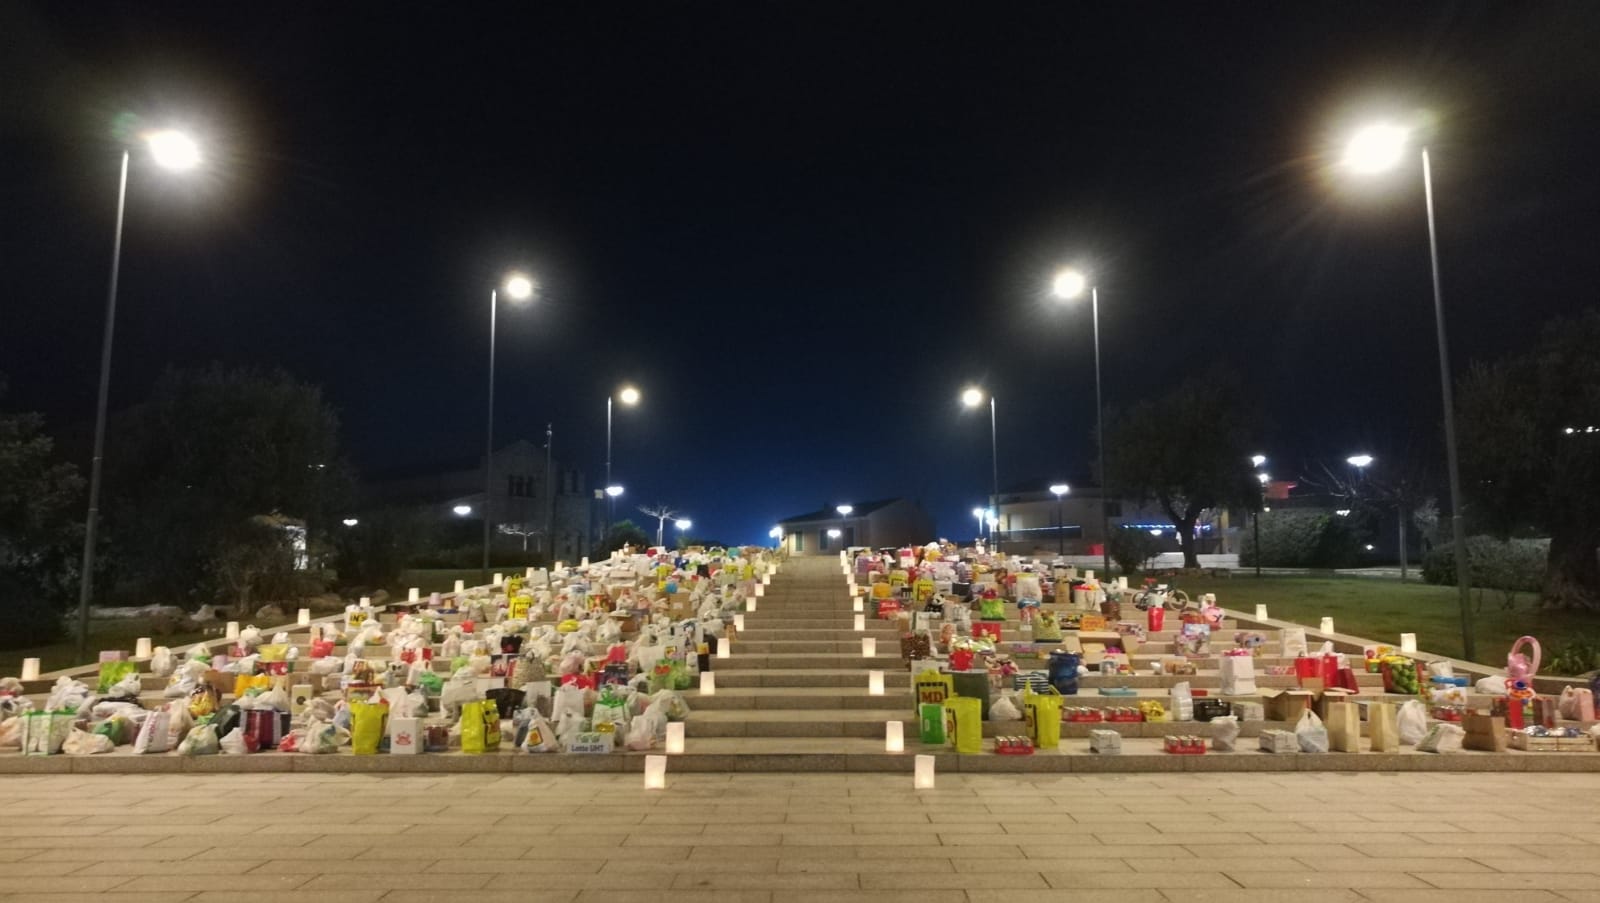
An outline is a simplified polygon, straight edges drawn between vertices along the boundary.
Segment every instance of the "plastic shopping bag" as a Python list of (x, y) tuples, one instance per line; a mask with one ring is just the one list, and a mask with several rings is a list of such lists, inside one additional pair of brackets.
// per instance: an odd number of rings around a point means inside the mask
[(499, 718), (498, 710), (492, 700), (479, 700), (462, 705), (461, 730), (461, 749), (464, 754), (480, 754), (497, 751), (500, 743)]
[(1427, 709), (1419, 700), (1412, 699), (1404, 703), (1400, 708), (1396, 718), (1400, 744), (1415, 746), (1423, 739), (1427, 731), (1428, 724)]
[[(966, 697), (953, 697), (944, 701), (947, 739), (959, 754), (976, 754), (982, 752), (982, 701), (976, 698)], [(1056, 728), (1059, 733), (1059, 720)]]
[(97, 692), (103, 695), (109, 692), (119, 681), (130, 675), (138, 676), (138, 667), (136, 663), (129, 661), (113, 661), (100, 663)]
[(1214, 717), (1210, 722), (1213, 728), (1212, 745), (1213, 751), (1235, 752), (1237, 739), (1240, 733), (1240, 728), (1237, 717), (1232, 715)]
[(1416, 745), (1418, 752), (1441, 753), (1439, 754), (1457, 752), (1463, 748), (1464, 730), (1460, 725), (1443, 721), (1431, 724), (1423, 737)]
[(1301, 751), (1305, 753), (1326, 753), (1330, 750), (1328, 733), (1320, 718), (1308, 708), (1302, 715), (1295, 729), (1296, 738)]
[(357, 700), (350, 703), (351, 723), (352, 753), (358, 755), (372, 755), (377, 753), (386, 734), (386, 724), (389, 707), (381, 703), (375, 703)]
[(74, 728), (69, 734), (62, 747), (62, 752), (69, 755), (86, 755), (113, 752), (115, 745), (111, 739), (103, 735), (88, 732)]
[(191, 729), (176, 749), (179, 756), (192, 756), (217, 754), (220, 750), (220, 743), (215, 727), (210, 724), (202, 724)]

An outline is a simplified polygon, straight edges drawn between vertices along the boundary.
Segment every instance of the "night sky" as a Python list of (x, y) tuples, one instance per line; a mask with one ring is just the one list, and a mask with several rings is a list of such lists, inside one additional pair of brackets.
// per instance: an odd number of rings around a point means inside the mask
[(668, 502), (696, 521), (694, 532), (732, 542), (761, 540), (775, 519), (830, 504), (899, 495), (923, 499), (947, 534), (963, 535), (989, 484), (988, 419), (960, 409), (958, 390), (976, 381), (998, 394), (1001, 481), (1087, 479), (1093, 446), (1093, 364), (1088, 306), (1056, 306), (1044, 292), (1057, 265), (1084, 263), (1100, 286), (1107, 405), (1123, 407), (1215, 362), (1241, 371), (1266, 422), (1260, 447), (1278, 463), (1404, 441), (1434, 442), (1440, 412), (1420, 173), (1416, 166), (1357, 190), (1328, 182), (1325, 161), (1339, 128), (1369, 113), (1430, 114), (1445, 294), (1456, 366), (1527, 347), (1542, 320), (1593, 304), (1600, 277), (1600, 125), (1600, 8), (1592, 4), (1246, 4), (621, 3), (485, 5), (40, 3), (0, 5), (0, 364), (12, 384), (4, 406), (42, 411), (67, 452), (86, 468), (115, 200), (118, 114), (193, 128), (208, 162), (202, 172), (175, 178), (136, 153), (130, 183), (112, 406), (141, 399), (163, 367), (212, 361), (276, 365), (322, 386), (341, 413), (350, 458), (367, 475), (475, 455), (482, 443), (488, 291), (512, 265), (530, 269), (545, 287), (536, 306), (501, 310), (498, 436), (536, 439), (553, 420), (558, 454), (600, 479), (606, 393), (627, 380), (644, 390), (644, 405), (617, 416), (616, 475), (632, 503)]

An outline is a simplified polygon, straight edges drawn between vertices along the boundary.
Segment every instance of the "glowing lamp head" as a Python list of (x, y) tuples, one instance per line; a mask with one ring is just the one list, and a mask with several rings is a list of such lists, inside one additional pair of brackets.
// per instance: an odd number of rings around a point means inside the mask
[(473, 509), (470, 505), (461, 504), (453, 507), (453, 512), (458, 516), (465, 516), (471, 514)]
[(344, 518), (342, 524), (348, 527), (353, 527), (359, 524), (359, 520), (356, 518)]
[(974, 508), (972, 511), (972, 515), (976, 518), (980, 519), (984, 517), (985, 512), (983, 508)]
[(635, 405), (640, 401), (641, 395), (637, 388), (630, 386), (626, 386), (620, 390), (618, 396), (619, 400), (622, 404), (631, 406)]
[(536, 286), (532, 279), (525, 275), (519, 273), (510, 275), (505, 281), (505, 291), (510, 298), (517, 301), (529, 300), (533, 296)]
[(1265, 472), (1255, 474), (1259, 483), (1266, 486), (1270, 481), (1270, 476)]
[(1264, 465), (1267, 461), (1267, 456), (1258, 454), (1251, 456), (1251, 465), (1258, 468)]
[(688, 519), (680, 519), (675, 522), (675, 526), (680, 530), (684, 530), (689, 529), (692, 525), (692, 521)]
[(985, 399), (984, 393), (978, 388), (972, 387), (964, 390), (961, 396), (962, 403), (967, 407), (976, 407), (982, 404)]
[(842, 534), (840, 530), (836, 528), (828, 529), (827, 533), (828, 537), (835, 539), (839, 538)]
[(1409, 130), (1389, 123), (1376, 123), (1362, 128), (1354, 133), (1346, 146), (1342, 162), (1344, 167), (1359, 174), (1374, 174), (1384, 172), (1396, 166), (1403, 157), (1410, 137)]
[(849, 516), (854, 510), (852, 505), (844, 504), (836, 507), (836, 512), (842, 516)]
[(769, 532), (769, 537), (776, 539), (781, 539), (783, 535), (782, 527), (774, 526)]
[(167, 169), (177, 171), (189, 170), (199, 165), (200, 157), (197, 144), (188, 136), (175, 130), (161, 130), (146, 134), (145, 139), (155, 163)]
[(1070, 491), (1070, 487), (1064, 483), (1051, 485), (1048, 490), (1059, 498)]
[(1348, 457), (1347, 463), (1357, 468), (1364, 468), (1373, 463), (1374, 459), (1371, 455), (1362, 454)]
[(613, 485), (605, 488), (605, 492), (608, 497), (615, 498), (624, 494), (624, 488), (619, 485)]
[(1070, 268), (1059, 271), (1052, 281), (1052, 293), (1056, 298), (1064, 300), (1074, 299), (1082, 296), (1087, 287), (1087, 279), (1081, 272)]

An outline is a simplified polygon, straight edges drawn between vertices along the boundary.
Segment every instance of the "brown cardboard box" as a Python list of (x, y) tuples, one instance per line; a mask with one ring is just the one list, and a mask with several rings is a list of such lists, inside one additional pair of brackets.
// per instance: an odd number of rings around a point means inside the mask
[(1291, 726), (1298, 722), (1305, 710), (1312, 707), (1317, 695), (1309, 691), (1297, 689), (1285, 689), (1276, 694), (1264, 698), (1265, 717), (1267, 721), (1288, 722)]
[(1357, 753), (1361, 751), (1360, 744), (1361, 735), (1358, 705), (1350, 702), (1335, 701), (1326, 703), (1326, 714), (1324, 720), (1329, 736), (1330, 750), (1336, 752)]
[(1464, 730), (1463, 747), (1467, 749), (1495, 752), (1505, 751), (1508, 746), (1508, 737), (1504, 718), (1476, 713), (1469, 713), (1464, 716), (1462, 724)]
[[(1330, 707), (1337, 704), (1350, 704), (1354, 695), (1351, 691), (1341, 688), (1329, 688), (1321, 691), (1313, 707), (1318, 716), (1325, 722), (1329, 721)], [(1357, 710), (1357, 720), (1359, 723), (1359, 710)]]

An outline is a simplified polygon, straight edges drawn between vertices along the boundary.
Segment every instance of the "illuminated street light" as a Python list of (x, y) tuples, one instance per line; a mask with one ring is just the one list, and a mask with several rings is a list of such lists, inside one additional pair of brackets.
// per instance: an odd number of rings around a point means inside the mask
[(1372, 455), (1363, 454), (1347, 457), (1347, 463), (1359, 469), (1369, 466), (1375, 460)]
[(631, 406), (635, 405), (639, 402), (641, 395), (637, 388), (630, 386), (626, 386), (619, 391), (618, 398), (623, 404)]
[[(111, 364), (113, 350), (122, 238), (130, 155), (129, 149), (124, 146), (121, 157), (111, 268), (107, 296), (106, 316), (103, 334), (94, 432), (79, 595), (77, 640), (79, 657), (87, 657), (89, 637), (89, 607), (93, 592), (97, 535)], [(175, 171), (191, 170), (201, 162), (198, 147), (192, 139), (177, 131), (159, 130), (143, 135), (153, 160), (158, 166)]]
[(1257, 454), (1250, 458), (1252, 466), (1258, 468), (1264, 465), (1268, 460), (1265, 455)]
[(460, 504), (453, 507), (452, 511), (458, 516), (464, 517), (471, 514), (473, 509), (470, 505)]
[[(1424, 143), (1419, 149), (1427, 226), (1438, 354), (1452, 526), (1452, 541), (1456, 572), (1464, 659), (1475, 660), (1475, 644), (1470, 596), (1470, 576), (1463, 514), (1464, 498), (1461, 488), (1455, 426), (1455, 414), (1441, 284), (1429, 149)], [(1365, 126), (1354, 133), (1346, 145), (1342, 160), (1345, 170), (1362, 175), (1376, 174), (1398, 166), (1404, 159), (1412, 138), (1411, 129), (1391, 122), (1380, 122)]]
[(343, 525), (347, 527), (353, 527), (359, 524), (359, 520), (356, 518), (346, 518), (342, 520)]
[[(485, 503), (483, 521), (482, 556), (482, 577), (484, 583), (488, 583), (491, 540), (493, 530), (491, 501), (494, 496), (494, 469), (493, 446), (494, 424), (495, 355), (498, 301), (499, 288), (491, 288), (486, 437), (484, 464), (485, 478)], [(503, 289), (513, 301), (522, 302), (529, 300), (534, 296), (536, 285), (530, 277), (519, 272), (512, 272), (507, 274), (503, 281)]]
[(515, 272), (507, 278), (505, 285), (507, 293), (513, 300), (522, 301), (530, 299), (534, 293), (535, 286), (531, 278)]
[[(991, 449), (992, 479), (990, 504), (991, 508), (998, 508), (998, 458), (996, 408), (996, 401), (994, 395), (987, 395), (991, 417)], [(985, 393), (977, 387), (968, 387), (961, 395), (962, 404), (969, 408), (975, 408), (982, 404), (985, 399)], [(998, 551), (1001, 540), (995, 536), (991, 524), (991, 539)]]
[(1270, 477), (1266, 472), (1256, 474), (1259, 483), (1264, 486), (1270, 482)]
[(848, 516), (853, 513), (853, 506), (846, 504), (837, 506), (836, 509), (837, 513), (843, 516)]
[[(606, 445), (605, 478), (607, 486), (611, 486), (612, 474), (613, 396), (608, 396), (606, 406)], [(624, 385), (616, 394), (615, 398), (625, 405), (631, 407), (637, 405), (642, 397), (640, 391), (632, 385)], [(613, 500), (616, 496), (611, 494), (608, 487), (607, 493), (609, 497), (606, 506), (603, 536), (609, 537), (610, 529), (614, 514), (614, 504)]]
[(834, 539), (838, 539), (842, 534), (838, 528), (830, 528), (827, 532), (828, 537)]
[(1100, 503), (1104, 573), (1109, 577), (1111, 566), (1109, 548), (1110, 544), (1109, 513), (1110, 488), (1105, 459), (1105, 435), (1101, 373), (1099, 322), (1098, 317), (1098, 287), (1090, 284), (1087, 276), (1077, 269), (1067, 268), (1058, 272), (1052, 282), (1052, 293), (1060, 300), (1071, 300), (1081, 297), (1087, 287), (1091, 298), (1095, 371), (1097, 426), (1097, 446), (1101, 487)]
[(692, 525), (692, 521), (689, 519), (680, 519), (675, 522), (675, 525), (680, 531), (689, 529)]
[(1057, 502), (1058, 555), (1064, 555), (1064, 510), (1062, 500), (1064, 495), (1070, 492), (1069, 484), (1059, 483), (1050, 486), (1049, 491), (1056, 496)]
[(619, 485), (610, 485), (604, 490), (606, 495), (611, 498), (615, 498), (624, 494), (624, 488)]

